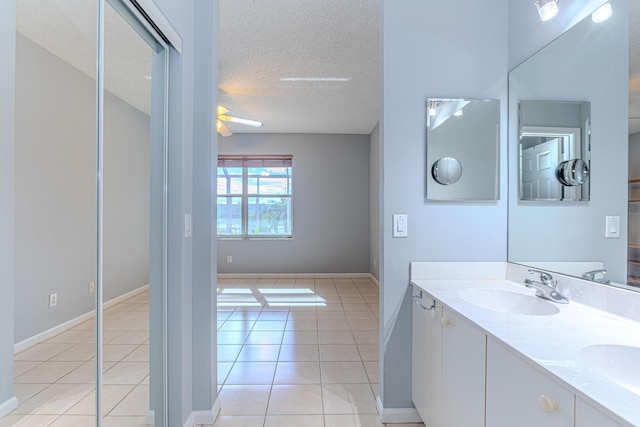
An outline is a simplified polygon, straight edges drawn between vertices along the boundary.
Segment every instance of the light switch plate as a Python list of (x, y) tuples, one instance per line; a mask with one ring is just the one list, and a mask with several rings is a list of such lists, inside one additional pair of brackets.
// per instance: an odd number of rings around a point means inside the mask
[(408, 237), (408, 231), (407, 214), (393, 214), (393, 237)]
[(620, 238), (620, 216), (606, 216), (606, 225), (605, 238)]
[(190, 238), (192, 235), (192, 215), (190, 214), (185, 214), (184, 217), (184, 234), (185, 238)]

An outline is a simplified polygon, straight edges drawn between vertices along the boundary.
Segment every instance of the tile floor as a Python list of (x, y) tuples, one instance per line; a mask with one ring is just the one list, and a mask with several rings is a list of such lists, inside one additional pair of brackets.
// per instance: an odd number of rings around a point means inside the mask
[(214, 427), (381, 427), (376, 410), (376, 398), (378, 382), (378, 333), (379, 291), (377, 286), (367, 278), (314, 279), (310, 278), (263, 278), (259, 279), (220, 279), (218, 285), (218, 379), (222, 409)]
[[(20, 407), (0, 420), (0, 427), (14, 426), (29, 427), (85, 427), (95, 425), (95, 332), (95, 320), (91, 319), (76, 326), (44, 342), (35, 345), (15, 356), (14, 372), (15, 392)], [(104, 321), (104, 389), (103, 410), (105, 414), (104, 427), (145, 427), (148, 408), (149, 336), (149, 321), (148, 292), (143, 292), (105, 310)]]
[[(218, 380), (222, 410), (213, 427), (381, 427), (376, 411), (378, 376), (378, 287), (367, 278), (256, 278), (252, 279), (220, 279), (218, 285)], [(0, 421), (0, 427), (15, 426), (83, 427), (94, 425), (94, 320), (89, 320), (15, 356), (15, 390), (21, 406)], [(105, 427), (145, 427), (148, 402), (148, 292), (143, 292), (106, 310), (104, 324), (104, 399)], [(423, 424), (406, 424), (405, 427), (423, 426)]]

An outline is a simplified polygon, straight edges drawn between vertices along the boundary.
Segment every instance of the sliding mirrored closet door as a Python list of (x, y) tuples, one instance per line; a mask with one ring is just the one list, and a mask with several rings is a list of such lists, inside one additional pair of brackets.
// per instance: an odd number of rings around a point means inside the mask
[(128, 1), (111, 0), (103, 3), (103, 14), (98, 14), (103, 26), (98, 33), (97, 126), (97, 280), (98, 286), (97, 305), (107, 305), (97, 317), (98, 354), (97, 387), (96, 411), (106, 420), (106, 424), (166, 426), (166, 245), (167, 113), (167, 83), (168, 57), (167, 46), (139, 17)]

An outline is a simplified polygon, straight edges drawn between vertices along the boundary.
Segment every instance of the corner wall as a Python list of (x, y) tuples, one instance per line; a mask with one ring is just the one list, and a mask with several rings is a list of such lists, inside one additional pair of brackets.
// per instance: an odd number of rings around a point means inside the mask
[(370, 188), (370, 241), (369, 272), (376, 280), (380, 280), (380, 234), (380, 226), (381, 198), (380, 193), (382, 173), (381, 168), (380, 126), (377, 124), (370, 136), (370, 180), (369, 184)]
[[(236, 134), (219, 140), (219, 153), (245, 155), (268, 154), (293, 154), (293, 207), (293, 238), (284, 240), (218, 240), (218, 273), (369, 273), (369, 218), (370, 214), (369, 195), (369, 135), (307, 134), (252, 134)], [(228, 264), (226, 260), (229, 255), (233, 256), (233, 263)]]
[[(413, 410), (411, 398), (411, 310), (409, 287), (409, 262), (414, 261), (506, 261), (507, 187), (506, 183), (508, 35), (507, 0), (494, 1), (491, 8), (474, 0), (453, 0), (445, 2), (427, 2), (419, 0), (405, 0), (398, 2), (381, 2), (381, 32), (382, 108), (380, 122), (383, 172), (382, 211), (381, 285), (382, 289), (380, 399), (384, 408)], [(426, 120), (425, 105), (427, 97), (482, 98), (501, 99), (500, 152), (500, 200), (493, 203), (425, 203), (425, 146)], [(392, 217), (394, 213), (408, 213), (408, 238), (392, 238)]]
[(0, 4), (0, 62), (0, 243), (0, 302), (0, 370), (0, 418), (15, 407), (17, 403), (14, 397), (13, 376), (14, 312), (14, 271), (15, 251), (14, 247), (15, 207), (14, 191), (15, 179), (14, 153), (15, 145), (15, 90), (16, 0), (3, 0)]

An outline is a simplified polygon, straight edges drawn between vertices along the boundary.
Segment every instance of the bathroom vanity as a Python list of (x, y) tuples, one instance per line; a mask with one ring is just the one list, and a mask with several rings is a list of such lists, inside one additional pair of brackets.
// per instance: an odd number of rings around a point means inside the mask
[(414, 404), (427, 426), (544, 427), (607, 427), (640, 425), (640, 323), (571, 300), (568, 304), (558, 304), (536, 297), (533, 290), (525, 287), (523, 281), (507, 280), (528, 275), (527, 267), (504, 263), (411, 263), (411, 281), (413, 300), (412, 393)]

